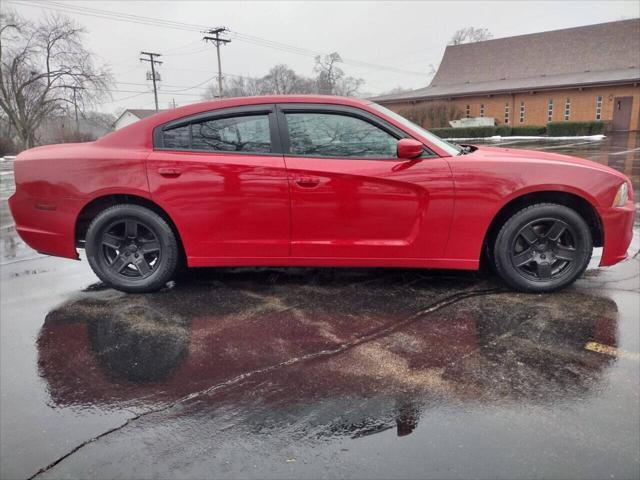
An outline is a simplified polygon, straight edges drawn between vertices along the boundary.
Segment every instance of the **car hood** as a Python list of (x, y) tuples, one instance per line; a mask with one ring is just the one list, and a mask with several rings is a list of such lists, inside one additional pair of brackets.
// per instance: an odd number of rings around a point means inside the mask
[(545, 163), (551, 162), (556, 163), (569, 164), (593, 169), (610, 173), (622, 179), (626, 179), (623, 174), (609, 167), (590, 160), (572, 156), (536, 150), (516, 149), (473, 145), (477, 149), (468, 155), (472, 157), (495, 160), (536, 162)]

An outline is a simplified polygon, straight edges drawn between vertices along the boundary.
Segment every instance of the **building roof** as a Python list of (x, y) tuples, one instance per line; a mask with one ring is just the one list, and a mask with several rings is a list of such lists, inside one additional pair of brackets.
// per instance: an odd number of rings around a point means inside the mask
[(128, 109), (124, 112), (129, 112), (141, 119), (144, 118), (148, 117), (157, 113), (164, 110), (160, 110), (156, 111), (155, 109)]
[(119, 117), (113, 122), (115, 126), (121, 118), (128, 113), (130, 113), (135, 116), (139, 119), (142, 119), (163, 111), (162, 109), (157, 111), (154, 109), (125, 109)]
[(413, 91), (375, 97), (374, 101), (396, 101), (489, 93), (499, 93), (507, 91), (558, 88), (580, 85), (592, 85), (640, 81), (640, 19), (626, 20), (464, 44), (447, 46), (440, 66), (430, 85)]

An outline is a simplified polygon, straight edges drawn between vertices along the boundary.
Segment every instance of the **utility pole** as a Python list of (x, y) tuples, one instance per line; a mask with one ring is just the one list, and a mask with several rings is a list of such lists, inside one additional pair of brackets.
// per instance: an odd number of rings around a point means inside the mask
[(78, 108), (76, 94), (77, 90), (83, 90), (84, 88), (85, 87), (77, 86), (68, 86), (66, 87), (72, 89), (73, 93), (73, 101), (75, 113), (75, 124), (76, 136), (79, 136), (79, 121)]
[(203, 40), (211, 42), (215, 44), (217, 53), (218, 73), (218, 77), (219, 97), (223, 96), (222, 70), (221, 65), (220, 46), (231, 42), (231, 40), (227, 38), (220, 37), (220, 35), (229, 30), (225, 27), (218, 27), (206, 31)]
[(153, 82), (154, 95), (155, 103), (155, 107), (156, 113), (158, 110), (158, 102), (157, 89), (156, 82), (157, 78), (155, 70), (155, 64), (161, 65), (163, 62), (154, 59), (162, 54), (141, 51), (141, 55), (147, 55), (149, 58), (140, 58), (140, 61), (145, 61), (150, 63), (151, 67), (151, 75)]

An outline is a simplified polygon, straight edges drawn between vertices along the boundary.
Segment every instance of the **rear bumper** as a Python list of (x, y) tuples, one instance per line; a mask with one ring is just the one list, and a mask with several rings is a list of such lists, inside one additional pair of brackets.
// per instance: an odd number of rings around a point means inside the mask
[(9, 198), (8, 204), (16, 225), (16, 231), (26, 244), (40, 253), (74, 259), (79, 259), (74, 240), (75, 234), (74, 229), (77, 206), (72, 200), (63, 199), (54, 203), (49, 200), (45, 201), (26, 195), (19, 190)]
[(636, 212), (635, 206), (633, 201), (628, 201), (624, 207), (614, 207), (603, 209), (599, 211), (604, 233), (604, 245), (603, 254), (601, 259), (600, 266), (608, 266), (613, 265), (623, 260), (627, 257), (627, 252), (633, 236), (633, 228)]

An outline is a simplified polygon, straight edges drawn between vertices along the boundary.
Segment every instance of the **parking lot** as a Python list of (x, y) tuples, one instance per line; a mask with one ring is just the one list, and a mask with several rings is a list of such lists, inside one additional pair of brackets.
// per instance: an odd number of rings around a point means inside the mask
[[(86, 263), (42, 256), (26, 247), (15, 233), (6, 203), (13, 187), (11, 162), (0, 162), (1, 188), (0, 413), (0, 477), (5, 478), (237, 478), (427, 478), (638, 478), (640, 474), (640, 228), (638, 221), (628, 260), (612, 267), (599, 270), (596, 257), (583, 278), (570, 288), (556, 294), (532, 295), (509, 292), (490, 274), (392, 269), (317, 269), (313, 268), (207, 269), (190, 271), (160, 293), (131, 296), (102, 287)], [(603, 140), (504, 140), (492, 144), (572, 154), (607, 164), (632, 178), (638, 199), (640, 172), (639, 134), (609, 136)]]

